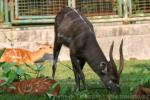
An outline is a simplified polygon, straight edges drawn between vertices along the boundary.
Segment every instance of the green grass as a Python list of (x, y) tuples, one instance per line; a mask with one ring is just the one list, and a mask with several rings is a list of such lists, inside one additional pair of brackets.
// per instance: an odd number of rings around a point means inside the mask
[[(114, 100), (121, 100), (119, 99), (129, 100), (132, 98), (134, 90), (134, 87), (138, 86), (143, 78), (149, 75), (149, 73), (146, 69), (146, 67), (150, 67), (150, 60), (145, 60), (143, 61), (127, 61), (125, 62), (125, 66), (123, 72), (121, 76), (120, 84), (121, 86), (121, 90), (122, 90), (120, 94), (112, 94), (110, 93), (105, 89), (103, 84), (99, 78), (91, 69), (88, 65), (84, 66), (84, 70), (83, 70), (85, 75), (86, 81), (87, 86), (88, 90), (84, 90), (79, 92), (75, 92), (74, 89), (75, 84), (74, 79), (74, 73), (68, 68), (59, 63), (58, 64), (56, 75), (56, 80), (60, 83), (61, 87), (60, 95), (52, 99), (61, 100), (88, 100), (86, 99), (93, 100), (100, 100), (98, 99), (105, 100), (109, 100), (107, 99)], [(45, 95), (14, 95), (5, 93), (1, 93), (3, 94), (0, 94), (0, 100), (48, 100), (47, 96)], [(51, 68), (51, 64), (46, 62), (45, 63), (46, 66), (42, 73), (47, 76), (51, 76), (52, 71)], [(66, 61), (61, 63), (70, 65), (71, 67), (71, 63), (68, 61)]]

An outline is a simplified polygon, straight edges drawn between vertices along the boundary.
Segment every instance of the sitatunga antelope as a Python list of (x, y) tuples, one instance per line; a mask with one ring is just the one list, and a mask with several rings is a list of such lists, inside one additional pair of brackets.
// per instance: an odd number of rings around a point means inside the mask
[(107, 60), (96, 39), (96, 38), (93, 26), (89, 20), (80, 12), (70, 7), (66, 7), (60, 11), (57, 15), (55, 19), (55, 37), (53, 53), (53, 59), (52, 74), (53, 80), (55, 76), (56, 66), (56, 65), (58, 58), (59, 53), (62, 46), (63, 45), (67, 46), (69, 48), (70, 52), (70, 56), (73, 68), (77, 90), (80, 90), (80, 81), (82, 81), (85, 90), (86, 87), (85, 82), (85, 77), (83, 72), (82, 72), (85, 62), (87, 62), (94, 72), (100, 77), (107, 89), (108, 89), (114, 92), (119, 92), (120, 90), (119, 81), (121, 73), (123, 69), (124, 64), (124, 60), (122, 48), (123, 44), (123, 39), (120, 46), (120, 66), (118, 71), (112, 55), (114, 43), (114, 41), (111, 46), (109, 55), (110, 57), (110, 61)]

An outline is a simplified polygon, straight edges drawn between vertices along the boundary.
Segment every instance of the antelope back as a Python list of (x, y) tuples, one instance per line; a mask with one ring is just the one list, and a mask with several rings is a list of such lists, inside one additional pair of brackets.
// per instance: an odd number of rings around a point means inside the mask
[[(4, 53), (0, 59), (0, 62), (6, 62), (10, 63), (8, 62), (24, 63), (34, 63), (34, 59), (32, 58), (38, 58), (39, 54), (42, 56), (44, 56), (40, 54), (51, 54), (53, 50), (53, 49), (52, 45), (46, 42), (47, 43), (41, 44), (43, 43), (38, 43), (39, 47), (38, 51), (37, 49), (38, 52), (32, 52), (28, 50), (19, 48), (6, 48), (5, 52)], [(36, 56), (38, 57), (35, 57)]]
[(32, 62), (31, 59), (30, 55), (31, 55), (32, 52), (29, 51), (24, 49), (14, 48), (7, 48), (2, 56), (0, 60), (1, 62), (5, 61), (3, 62), (9, 62), (7, 63), (12, 62), (20, 63), (27, 62), (29, 63)]

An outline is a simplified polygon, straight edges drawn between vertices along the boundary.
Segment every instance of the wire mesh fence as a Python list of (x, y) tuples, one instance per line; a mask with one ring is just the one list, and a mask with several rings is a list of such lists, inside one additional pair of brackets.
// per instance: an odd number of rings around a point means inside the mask
[(76, 0), (76, 8), (78, 9), (87, 16), (103, 16), (114, 15), (118, 15), (118, 9), (119, 11), (118, 6), (118, 0)]
[[(95, 20), (101, 20), (99, 19), (105, 20), (105, 18), (109, 18), (115, 21), (122, 21), (122, 18), (126, 15), (131, 18), (133, 17), (131, 16), (135, 17), (136, 13), (138, 15), (140, 15), (141, 13), (142, 17), (148, 16), (146, 15), (150, 14), (150, 0), (127, 0), (128, 3), (127, 4), (123, 1), (125, 0), (8, 0), (9, 7), (10, 5), (10, 14), (11, 18), (10, 19), (14, 22), (12, 23), (39, 23), (37, 22), (47, 23), (47, 21), (52, 22), (54, 22), (54, 19), (58, 12), (65, 6), (71, 6), (75, 7), (85, 15), (88, 17), (92, 18)], [(0, 0), (0, 7), (1, 5), (1, 1), (5, 1), (4, 0)], [(10, 4), (9, 5), (10, 1), (12, 4)], [(0, 12), (0, 16), (1, 18), (1, 13)], [(115, 20), (113, 18), (117, 18)], [(38, 22), (36, 21), (37, 19), (38, 21)], [(1, 6), (0, 9), (1, 11)]]
[(15, 7), (17, 11), (18, 16), (47, 16), (56, 15), (63, 7), (67, 5), (67, 0), (15, 0)]
[(137, 14), (150, 13), (150, 0), (132, 0), (132, 14)]

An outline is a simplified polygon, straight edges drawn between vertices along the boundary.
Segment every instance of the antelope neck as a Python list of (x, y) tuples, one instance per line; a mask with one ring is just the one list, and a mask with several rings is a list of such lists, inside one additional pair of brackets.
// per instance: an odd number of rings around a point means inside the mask
[(33, 61), (36, 61), (40, 59), (41, 57), (42, 59), (42, 56), (46, 53), (42, 50), (38, 50), (32, 53), (32, 57), (31, 57)]

